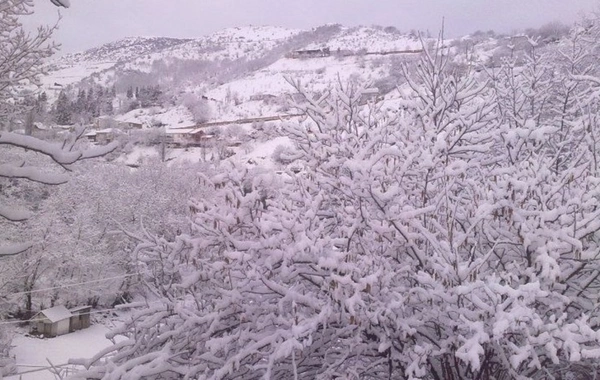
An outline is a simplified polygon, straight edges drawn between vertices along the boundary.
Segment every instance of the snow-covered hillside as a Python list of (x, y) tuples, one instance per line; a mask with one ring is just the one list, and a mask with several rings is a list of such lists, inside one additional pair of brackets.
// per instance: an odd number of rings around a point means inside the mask
[[(78, 88), (87, 88), (93, 83), (108, 88), (115, 85), (122, 96), (114, 103), (116, 116), (131, 111), (118, 106), (129, 103), (122, 94), (128, 86), (157, 86), (172, 99), (172, 104), (162, 104), (166, 108), (143, 113), (146, 119), (153, 115), (171, 114), (168, 108), (176, 108), (182, 104), (178, 100), (189, 94), (207, 99), (211, 110), (208, 121), (218, 121), (276, 115), (287, 110), (286, 102), (295, 91), (289, 80), (299, 81), (304, 89), (313, 93), (322, 93), (339, 81), (367, 82), (378, 88), (383, 96), (400, 82), (399, 64), (418, 58), (420, 49), (436, 40), (399, 32), (396, 28), (366, 27), (345, 27), (334, 24), (308, 30), (289, 29), (270, 26), (251, 26), (231, 28), (194, 39), (152, 38), (128, 38), (55, 60), (49, 67), (50, 74), (43, 79), (43, 87), (52, 103), (60, 91), (67, 90), (74, 96)], [(444, 40), (444, 45), (453, 47), (455, 52), (469, 51), (456, 59), (456, 64), (481, 65), (490, 62), (508, 40), (496, 38)]]
[(310, 44), (305, 48), (310, 49), (317, 49), (323, 46), (330, 48), (332, 52), (337, 50), (344, 51), (384, 52), (414, 50), (422, 49), (421, 42), (416, 35), (400, 33), (394, 29), (386, 29), (371, 27), (355, 27), (353, 28), (341, 28), (340, 32), (328, 41), (327, 40), (326, 46), (322, 43)]
[(141, 56), (161, 51), (187, 42), (190, 40), (160, 37), (131, 37), (109, 43), (74, 54), (70, 54), (51, 60), (46, 68), (50, 75), (42, 77), (42, 89), (48, 92), (50, 100), (54, 100), (59, 92), (67, 86), (76, 84), (92, 75), (108, 71), (118, 64), (124, 62), (128, 62)]
[(279, 27), (255, 26), (229, 28), (210, 35), (187, 41), (167, 49), (144, 56), (140, 56), (124, 65), (123, 70), (139, 70), (146, 71), (150, 70), (154, 62), (159, 61), (171, 62), (175, 60), (210, 61), (235, 60), (241, 59), (250, 60), (259, 58), (272, 49), (286, 40), (301, 32), (301, 30), (288, 29)]
[(130, 37), (109, 43), (82, 52), (64, 56), (59, 59), (57, 63), (70, 64), (75, 64), (83, 62), (122, 62), (131, 60), (143, 55), (153, 53), (167, 49), (191, 41), (188, 39), (182, 39), (163, 37)]

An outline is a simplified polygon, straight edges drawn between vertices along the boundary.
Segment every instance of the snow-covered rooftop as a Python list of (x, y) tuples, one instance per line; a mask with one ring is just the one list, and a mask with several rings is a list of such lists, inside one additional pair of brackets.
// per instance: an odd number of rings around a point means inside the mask
[[(43, 314), (45, 317), (53, 323), (69, 318), (73, 315), (66, 307), (62, 305), (58, 305), (48, 309), (43, 310), (39, 313), (37, 315)], [(36, 317), (33, 318), (36, 319)]]

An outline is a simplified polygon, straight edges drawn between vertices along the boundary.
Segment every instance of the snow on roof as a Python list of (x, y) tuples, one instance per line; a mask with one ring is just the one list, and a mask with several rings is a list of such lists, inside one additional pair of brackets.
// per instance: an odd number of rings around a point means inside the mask
[(38, 122), (34, 122), (33, 125), (36, 128), (40, 130), (48, 130), (52, 129), (51, 126), (43, 124), (44, 123)]
[(361, 89), (361, 93), (366, 94), (374, 94), (372, 93), (378, 94), (380, 89), (372, 87), (374, 88), (366, 88), (362, 90)]
[(203, 132), (204, 128), (166, 128), (165, 130), (165, 134), (194, 134)]
[(36, 315), (42, 314), (53, 323), (69, 318), (73, 315), (66, 307), (62, 305), (57, 306), (43, 310)]
[(106, 129), (98, 130), (97, 129), (96, 134), (103, 134), (114, 133), (118, 133), (122, 132), (118, 129), (116, 128), (108, 128)]
[(70, 312), (75, 313), (86, 310), (86, 309), (90, 309), (93, 307), (90, 305), (83, 305), (85, 306), (81, 306), (74, 308), (69, 309)]

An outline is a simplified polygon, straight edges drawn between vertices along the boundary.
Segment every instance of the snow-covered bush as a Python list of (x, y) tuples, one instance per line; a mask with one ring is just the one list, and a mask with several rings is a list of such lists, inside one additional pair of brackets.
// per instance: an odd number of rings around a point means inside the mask
[[(193, 231), (170, 240), (150, 235), (137, 246), (136, 255), (149, 275), (144, 280), (153, 291), (148, 304), (112, 335), (125, 334), (129, 339), (106, 350), (85, 364), (92, 366), (78, 378), (129, 379), (137, 378), (252, 379), (529, 379), (568, 378), (584, 371), (593, 376), (600, 353), (600, 330), (597, 314), (599, 278), (600, 184), (596, 147), (598, 83), (595, 72), (580, 66), (588, 61), (562, 54), (572, 65), (556, 67), (557, 59), (536, 54), (535, 48), (519, 70), (508, 59), (492, 78), (472, 71), (449, 72), (449, 56), (427, 51), (414, 71), (402, 69), (407, 81), (398, 113), (360, 104), (361, 87), (353, 82), (316, 99), (307, 94), (298, 105), (311, 122), (287, 126), (285, 131), (295, 143), (303, 169), (297, 173), (276, 174), (229, 167), (211, 180), (216, 197), (194, 201)], [(572, 51), (592, 55), (590, 48)]]

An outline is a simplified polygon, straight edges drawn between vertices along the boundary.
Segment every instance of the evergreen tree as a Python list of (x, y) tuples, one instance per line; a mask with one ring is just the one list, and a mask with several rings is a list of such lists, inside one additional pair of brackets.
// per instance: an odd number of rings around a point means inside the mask
[(85, 89), (80, 88), (78, 92), (76, 104), (75, 109), (75, 111), (79, 113), (83, 113), (85, 111), (86, 107), (86, 93)]
[(58, 98), (56, 105), (56, 122), (60, 125), (67, 125), (71, 124), (72, 114), (71, 102), (68, 96), (65, 91), (61, 91)]
[(105, 95), (105, 92), (103, 87), (102, 86), (98, 86), (96, 93), (97, 100), (101, 100)]
[(114, 111), (113, 103), (113, 99), (111, 98), (109, 98), (105, 100), (104, 104), (104, 108), (103, 113), (111, 115)]
[(94, 88), (92, 87), (90, 87), (87, 93), (86, 104), (86, 111), (91, 113), (94, 107), (95, 103), (95, 97)]

